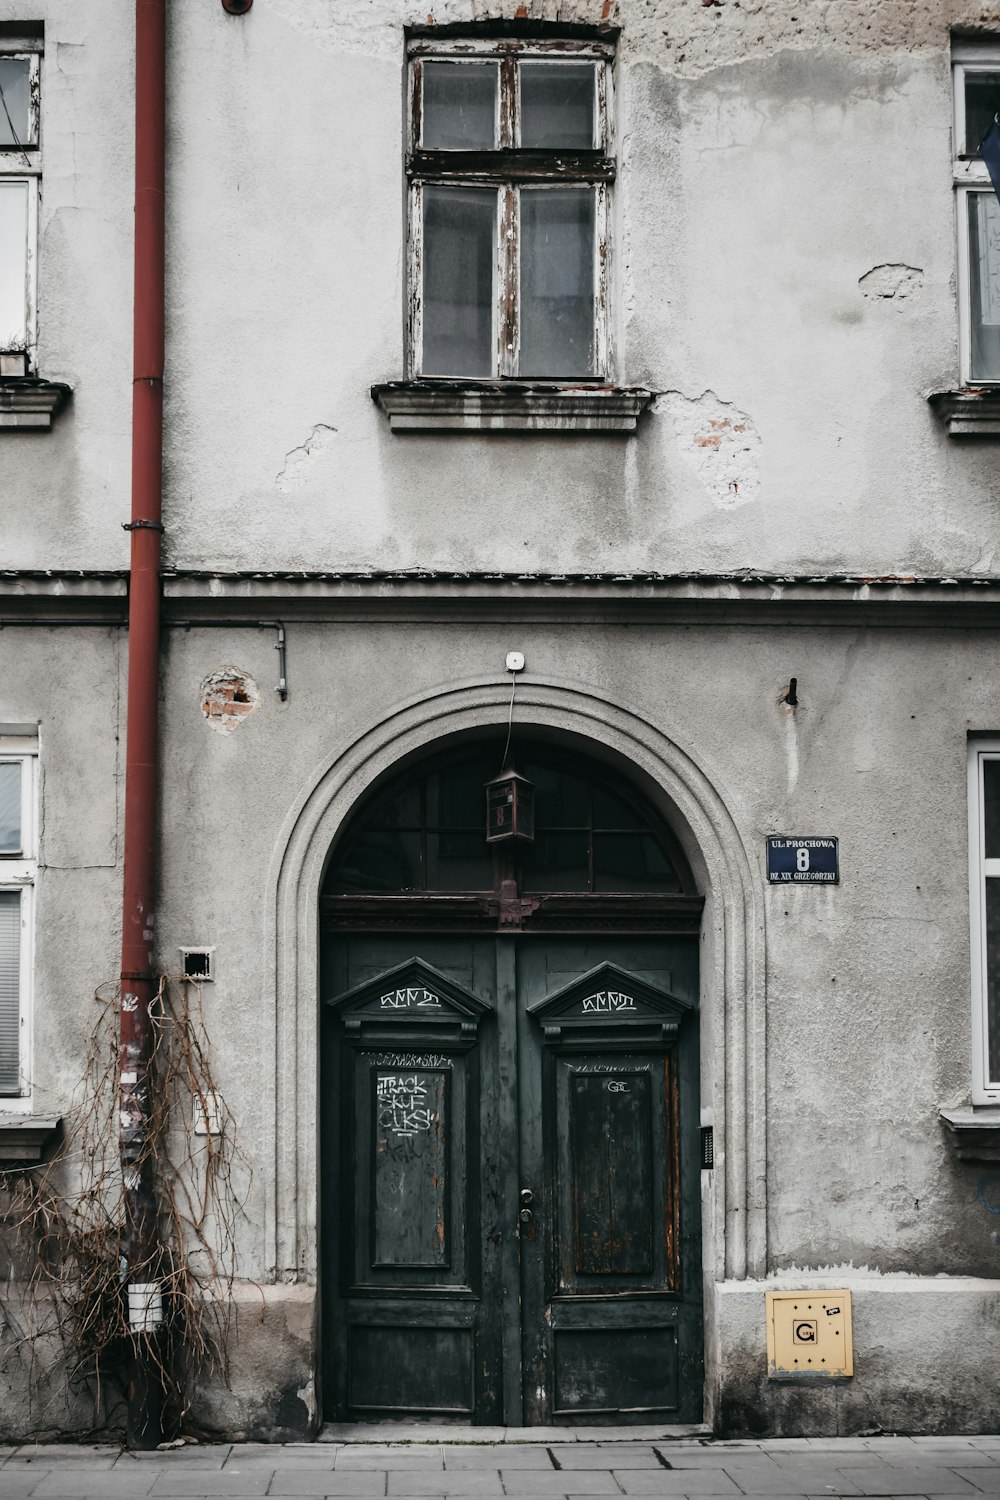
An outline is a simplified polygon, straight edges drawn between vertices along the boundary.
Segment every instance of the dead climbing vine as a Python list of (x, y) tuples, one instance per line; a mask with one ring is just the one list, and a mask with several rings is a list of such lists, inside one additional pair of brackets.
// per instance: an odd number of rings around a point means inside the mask
[(58, 1377), (60, 1364), (72, 1390), (89, 1392), (94, 1402), (92, 1431), (114, 1427), (119, 1420), (135, 1340), (145, 1340), (165, 1386), (167, 1422), (176, 1430), (188, 1414), (197, 1377), (211, 1372), (228, 1380), (227, 1352), (234, 1313), (231, 1292), (237, 1269), (236, 1231), (249, 1187), (249, 1171), (237, 1144), (233, 1118), (214, 1081), (198, 984), (162, 979), (150, 1013), (154, 1033), (150, 1077), (151, 1123), (142, 1151), (151, 1170), (158, 1215), (158, 1247), (149, 1266), (132, 1268), (128, 1279), (162, 1286), (163, 1324), (150, 1332), (131, 1330), (125, 1282), (125, 1189), (119, 1158), (118, 992), (110, 986), (97, 990), (98, 1018), (89, 1035), (82, 1087), (56, 1154), (43, 1168), (0, 1172), (6, 1264), (0, 1295), (0, 1374), (28, 1376), (35, 1422), (44, 1427), (45, 1405), (65, 1402)]

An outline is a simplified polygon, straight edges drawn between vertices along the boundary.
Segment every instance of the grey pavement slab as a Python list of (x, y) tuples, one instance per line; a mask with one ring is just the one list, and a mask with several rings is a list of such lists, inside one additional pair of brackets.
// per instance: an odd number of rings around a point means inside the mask
[(696, 1494), (703, 1496), (739, 1495), (741, 1491), (733, 1480), (721, 1467), (715, 1470), (704, 1469), (683, 1471), (673, 1470), (619, 1470), (616, 1476), (625, 1494), (675, 1496)]
[(487, 1446), (449, 1447), (444, 1448), (445, 1467), (449, 1469), (486, 1468), (525, 1468), (551, 1470), (555, 1468), (548, 1446), (533, 1444), (521, 1446), (510, 1444), (496, 1444)]
[(968, 1466), (964, 1457), (955, 1461), (950, 1471), (963, 1478), (981, 1492), (993, 1495), (1000, 1494), (1000, 1464), (988, 1468), (981, 1466)]
[(617, 1443), (609, 1444), (565, 1446), (558, 1448), (553, 1445), (550, 1451), (557, 1466), (563, 1469), (588, 1469), (647, 1468), (663, 1470), (666, 1466), (652, 1444), (631, 1444)]
[(456, 1494), (475, 1496), (502, 1496), (504, 1492), (498, 1472), (494, 1469), (483, 1471), (455, 1471), (425, 1472), (416, 1470), (389, 1471), (387, 1475), (387, 1496), (451, 1495)]
[(363, 1497), (384, 1496), (386, 1492), (386, 1472), (362, 1471), (340, 1473), (324, 1470), (309, 1473), (304, 1467), (288, 1468), (282, 1466), (275, 1473), (267, 1492), (268, 1496), (312, 1496)]
[(146, 1465), (155, 1467), (167, 1465), (171, 1468), (187, 1468), (203, 1470), (219, 1470), (225, 1465), (230, 1453), (230, 1444), (217, 1446), (197, 1445), (162, 1451), (138, 1452), (120, 1451), (112, 1470), (116, 1474), (131, 1467)]
[(19, 1446), (5, 1461), (4, 1469), (33, 1465), (41, 1465), (50, 1469), (65, 1463), (77, 1468), (85, 1463), (89, 1470), (110, 1470), (122, 1451), (120, 1446), (58, 1445), (33, 1444)]
[(749, 1465), (727, 1464), (725, 1471), (745, 1495), (760, 1495), (789, 1496), (800, 1495), (806, 1485), (818, 1492), (834, 1495), (858, 1496), (863, 1493), (847, 1472), (841, 1472), (831, 1463), (818, 1462), (807, 1471), (782, 1469), (773, 1463)]
[(30, 1495), (37, 1486), (51, 1471), (40, 1466), (24, 1471), (16, 1471), (6, 1475), (0, 1470), (0, 1495), (6, 1500), (20, 1500), (21, 1497)]
[(203, 1471), (193, 1471), (187, 1468), (160, 1474), (149, 1494), (155, 1497), (176, 1497), (181, 1500), (185, 1497), (237, 1497), (241, 1500), (266, 1494), (274, 1468), (241, 1472), (237, 1466), (229, 1472), (223, 1471), (208, 1475)]
[(610, 1471), (581, 1470), (544, 1472), (536, 1470), (505, 1469), (501, 1470), (504, 1492), (511, 1496), (563, 1496), (571, 1490), (576, 1494), (606, 1494), (621, 1495), (621, 1490)]
[(131, 1496), (144, 1497), (149, 1495), (157, 1476), (152, 1470), (138, 1468), (130, 1474), (116, 1474), (64, 1464), (50, 1470), (31, 1492), (41, 1500), (47, 1497), (69, 1497), (73, 1500), (81, 1500), (90, 1496), (107, 1496), (111, 1500)]
[(845, 1472), (861, 1494), (868, 1496), (891, 1496), (924, 1495), (933, 1492), (939, 1495), (976, 1495), (977, 1489), (968, 1479), (960, 1477), (945, 1467), (934, 1465), (903, 1464), (898, 1462), (870, 1468), (854, 1467)]
[(425, 1450), (403, 1448), (374, 1454), (363, 1451), (337, 1454), (335, 1467), (338, 1472), (379, 1469), (384, 1470), (399, 1470), (424, 1474), (443, 1471), (445, 1464), (444, 1454), (440, 1448)]

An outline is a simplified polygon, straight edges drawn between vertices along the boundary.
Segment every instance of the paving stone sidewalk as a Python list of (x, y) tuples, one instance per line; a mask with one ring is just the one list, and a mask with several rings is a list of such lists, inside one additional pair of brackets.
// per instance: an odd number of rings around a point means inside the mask
[(110, 1446), (30, 1445), (0, 1449), (0, 1500), (83, 1500), (87, 1497), (149, 1497), (153, 1500), (245, 1500), (261, 1496), (406, 1500), (481, 1500), (507, 1496), (517, 1500), (572, 1500), (576, 1497), (629, 1496), (717, 1500), (723, 1496), (815, 1500), (830, 1496), (923, 1498), (1000, 1497), (1000, 1436), (918, 1438), (890, 1437), (723, 1442), (603, 1432), (596, 1440), (563, 1431), (510, 1431), (470, 1440), (354, 1441), (321, 1440), (313, 1444), (192, 1446), (166, 1452), (131, 1454)]

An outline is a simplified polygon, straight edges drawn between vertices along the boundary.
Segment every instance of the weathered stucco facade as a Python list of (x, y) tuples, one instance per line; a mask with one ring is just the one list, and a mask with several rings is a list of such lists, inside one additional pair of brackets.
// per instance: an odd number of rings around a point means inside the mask
[[(719, 1433), (995, 1430), (992, 1368), (1000, 1357), (1000, 1173), (982, 1128), (962, 1159), (938, 1111), (970, 1106), (972, 1038), (967, 781), (969, 735), (999, 733), (998, 438), (951, 436), (927, 398), (960, 383), (950, 51), (954, 34), (1000, 39), (1000, 4), (954, 0), (496, 0), (259, 0), (240, 18), (205, 0), (174, 0), (169, 15), (166, 412), (158, 944), (162, 971), (176, 973), (182, 946), (215, 950), (203, 1003), (218, 1084), (235, 1121), (245, 1177), (230, 1382), (206, 1377), (192, 1414), (205, 1429), (275, 1437), (312, 1432), (331, 1412), (322, 1379), (322, 1195), (320, 1028), (319, 893), (332, 850), (367, 793), (404, 764), (508, 724), (507, 651), (523, 651), (514, 729), (598, 758), (633, 783), (674, 829), (705, 902), (700, 938), (700, 1119), (715, 1130), (715, 1167), (700, 1174), (706, 1421)], [(44, 162), (38, 233), (38, 372), (73, 389), (49, 432), (0, 431), (0, 736), (38, 725), (39, 821), (29, 1085), (14, 1112), (71, 1119), (91, 1023), (90, 994), (117, 977), (120, 922), (131, 309), (132, 40), (119, 6), (0, 0), (2, 27), (44, 22), (41, 93)], [(403, 150), (406, 27), (497, 21), (615, 29), (615, 158), (609, 258), (616, 383), (656, 393), (634, 432), (393, 432), (370, 387), (402, 378), (407, 242)], [(853, 1291), (855, 1375), (824, 1384), (768, 1380), (764, 1291), (813, 1286)], [(768, 885), (767, 835), (827, 834), (840, 839), (839, 885)], [(8, 1340), (0, 1413), (5, 1437), (61, 1428), (59, 1378), (33, 1393)], [(202, 698), (213, 673), (249, 678), (249, 712), (207, 717)], [(277, 696), (276, 621), (286, 630), (288, 697)], [(70, 1428), (93, 1424), (82, 1396)]]

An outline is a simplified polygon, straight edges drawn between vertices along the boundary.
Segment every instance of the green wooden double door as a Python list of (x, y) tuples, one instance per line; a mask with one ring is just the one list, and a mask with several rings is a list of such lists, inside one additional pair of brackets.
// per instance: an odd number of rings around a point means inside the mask
[(703, 1413), (696, 938), (379, 935), (331, 938), (324, 956), (322, 1211), (325, 1411), (330, 1421), (418, 1417), (516, 1425), (699, 1421)]

